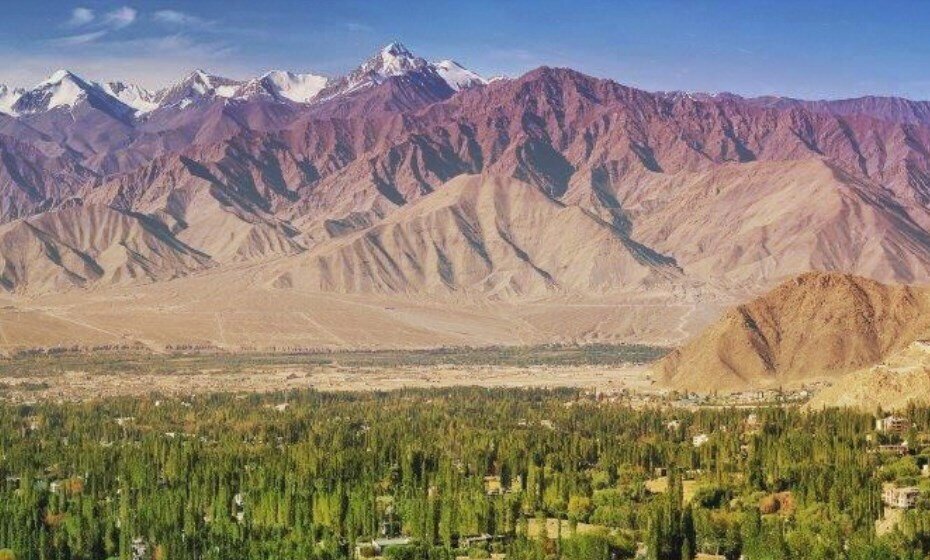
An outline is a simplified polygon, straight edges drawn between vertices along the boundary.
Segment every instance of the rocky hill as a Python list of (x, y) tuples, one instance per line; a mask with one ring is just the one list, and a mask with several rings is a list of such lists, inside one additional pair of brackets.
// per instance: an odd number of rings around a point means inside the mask
[(733, 390), (760, 387), (775, 387), (820, 379), (833, 379), (879, 362), (930, 334), (930, 291), (924, 288), (886, 285), (859, 277), (835, 273), (809, 273), (783, 283), (764, 295), (734, 308), (696, 337), (658, 363), (655, 368), (659, 378), (670, 387), (691, 390)]

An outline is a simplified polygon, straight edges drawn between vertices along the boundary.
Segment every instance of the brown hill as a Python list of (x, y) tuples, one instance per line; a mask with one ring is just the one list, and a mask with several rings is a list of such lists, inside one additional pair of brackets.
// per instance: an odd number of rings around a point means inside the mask
[(832, 273), (809, 273), (784, 283), (759, 298), (735, 308), (697, 337), (659, 362), (656, 367), (660, 379), (669, 386), (682, 389), (708, 391), (767, 387), (838, 376), (874, 364), (930, 332), (930, 293), (927, 289), (901, 286), (890, 286), (855, 276)]

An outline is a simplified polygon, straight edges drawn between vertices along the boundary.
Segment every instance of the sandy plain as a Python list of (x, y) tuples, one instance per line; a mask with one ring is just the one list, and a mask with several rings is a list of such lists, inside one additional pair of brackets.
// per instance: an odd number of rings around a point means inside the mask
[(194, 373), (93, 373), (86, 371), (67, 371), (59, 375), (31, 375), (3, 379), (0, 383), (0, 396), (15, 403), (44, 400), (81, 401), (105, 397), (160, 395), (176, 397), (221, 392), (261, 393), (305, 389), (324, 391), (388, 391), (406, 388), (441, 388), (475, 386), (491, 388), (555, 388), (566, 387), (615, 394), (625, 390), (639, 394), (660, 392), (654, 387), (647, 366), (639, 364), (601, 366), (457, 366), (453, 365), (378, 367), (369, 368), (330, 366), (289, 366), (251, 371), (230, 372), (219, 369)]

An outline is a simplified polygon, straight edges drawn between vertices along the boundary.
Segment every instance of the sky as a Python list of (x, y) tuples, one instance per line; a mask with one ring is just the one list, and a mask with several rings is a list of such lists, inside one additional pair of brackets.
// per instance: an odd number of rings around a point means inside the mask
[(784, 95), (811, 99), (851, 97), (870, 94), (930, 99), (930, 2), (848, 0), (844, 1), (611, 1), (499, 0), (417, 1), (173, 0), (42, 0), (8, 3), (0, 20), (0, 83), (30, 87), (61, 67), (93, 80), (121, 79), (155, 89), (173, 82), (197, 68), (233, 78), (251, 77), (273, 68), (335, 76), (347, 72), (389, 42), (400, 41), (416, 54), (433, 61), (450, 58), (486, 76), (517, 76), (540, 65), (563, 66), (646, 90), (729, 91), (746, 95)]

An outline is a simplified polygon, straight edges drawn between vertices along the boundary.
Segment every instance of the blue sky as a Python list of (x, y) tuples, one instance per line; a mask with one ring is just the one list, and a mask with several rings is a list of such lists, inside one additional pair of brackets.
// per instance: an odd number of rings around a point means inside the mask
[(575, 1), (525, 0), (412, 2), (391, 0), (373, 2), (265, 0), (257, 1), (88, 0), (11, 2), (0, 21), (0, 83), (31, 85), (58, 68), (69, 68), (94, 80), (121, 78), (151, 87), (164, 85), (197, 67), (233, 77), (244, 77), (275, 68), (335, 75), (347, 71), (388, 41), (399, 40), (418, 55), (434, 60), (452, 58), (484, 75), (518, 75), (539, 65), (566, 66), (649, 90), (730, 91), (749, 95), (778, 94), (809, 98), (833, 98), (872, 94), (890, 94), (930, 100), (930, 3), (891, 1), (800, 2), (724, 1)]

